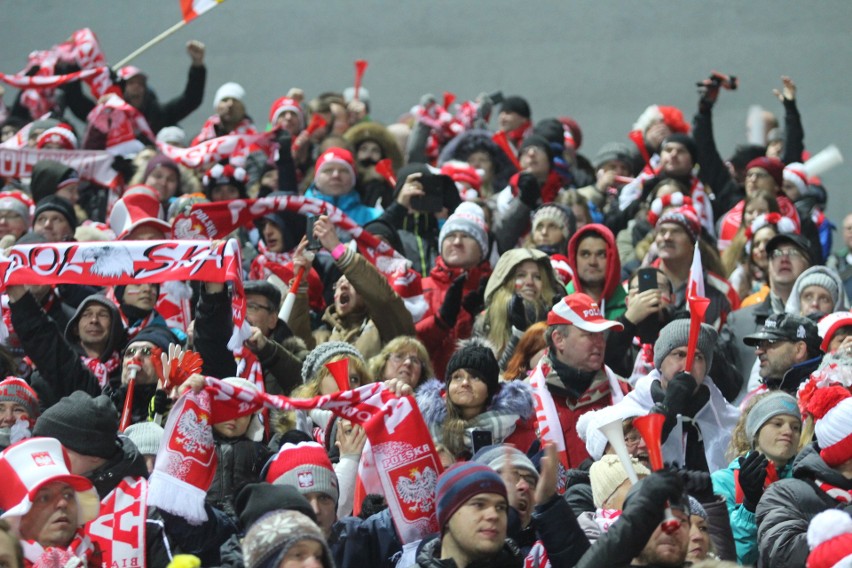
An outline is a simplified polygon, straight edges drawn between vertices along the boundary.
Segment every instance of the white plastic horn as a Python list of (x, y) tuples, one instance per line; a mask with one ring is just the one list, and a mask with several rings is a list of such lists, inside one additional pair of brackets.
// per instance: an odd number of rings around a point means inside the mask
[(839, 149), (836, 145), (832, 144), (827, 147), (812, 157), (804, 163), (804, 168), (808, 177), (819, 176), (831, 169), (843, 163), (843, 157)]
[(628, 452), (624, 439), (623, 422), (621, 417), (599, 427), (599, 431), (606, 437), (610, 445), (615, 451), (631, 482), (634, 486), (638, 481), (638, 477), (635, 471), (630, 454)]

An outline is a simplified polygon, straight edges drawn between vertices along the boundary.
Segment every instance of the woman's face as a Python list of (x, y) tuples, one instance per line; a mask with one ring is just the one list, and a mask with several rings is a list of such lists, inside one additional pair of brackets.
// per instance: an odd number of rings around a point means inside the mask
[(761, 270), (766, 271), (768, 268), (768, 258), (766, 250), (766, 245), (776, 234), (775, 229), (769, 225), (758, 230), (754, 235), (752, 239), (752, 245), (751, 254), (752, 260)]
[(690, 515), (690, 522), (689, 543), (687, 555), (687, 561), (695, 562), (706, 559), (711, 543), (709, 528), (706, 520), (700, 516), (696, 515)]
[(485, 151), (475, 151), (470, 154), (467, 159), (467, 163), (471, 166), (475, 168), (483, 171), (482, 180), (484, 184), (490, 184), (493, 178), (494, 168), (490, 155)]
[(536, 262), (527, 260), (521, 263), (515, 268), (514, 275), (514, 289), (520, 296), (529, 301), (536, 301), (540, 299), (543, 285), (541, 271), (539, 266)]
[(552, 246), (557, 245), (564, 240), (562, 228), (557, 222), (545, 218), (537, 223), (532, 234), (533, 238), (533, 243), (537, 246)]
[(416, 349), (412, 347), (403, 347), (391, 354), (386, 362), (383, 376), (384, 380), (396, 379), (400, 380), (414, 388), (419, 384), (422, 375), (423, 363)]
[(174, 197), (177, 191), (179, 179), (177, 173), (171, 168), (161, 166), (157, 166), (150, 172), (145, 180), (145, 184), (154, 188), (158, 191), (161, 203), (167, 201), (169, 198)]
[(479, 413), (485, 409), (485, 404), (488, 394), (487, 386), (483, 380), (464, 369), (459, 369), (454, 371), (450, 378), (448, 392), (448, 396), (450, 401), (464, 411)]
[[(325, 373), (324, 378), (320, 381), (319, 394), (321, 395), (332, 394), (340, 391), (337, 383), (331, 373)], [(362, 386), (362, 380), (360, 376), (350, 364), (349, 375), (350, 389), (355, 389)]]
[(764, 424), (758, 432), (757, 441), (757, 449), (766, 455), (768, 459), (782, 465), (786, 463), (796, 455), (801, 435), (801, 419), (791, 415), (779, 415), (772, 418)]
[(760, 215), (769, 213), (769, 203), (762, 197), (756, 197), (748, 201), (750, 202), (745, 207), (743, 217), (744, 227), (749, 227), (754, 220)]
[(282, 231), (271, 220), (264, 223), (262, 230), (262, 234), (265, 245), (270, 252), (279, 253), (284, 252), (284, 240)]

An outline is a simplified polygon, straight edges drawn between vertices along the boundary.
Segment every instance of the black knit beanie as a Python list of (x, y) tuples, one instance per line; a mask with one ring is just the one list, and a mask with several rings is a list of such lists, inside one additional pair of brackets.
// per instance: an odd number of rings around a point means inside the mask
[(163, 352), (168, 353), (169, 345), (172, 343), (183, 346), (183, 342), (168, 328), (161, 325), (148, 325), (141, 330), (135, 337), (128, 342), (127, 347), (133, 343), (144, 341), (149, 342), (160, 348)]
[(246, 484), (237, 494), (235, 502), (235, 509), (243, 528), (247, 530), (255, 522), (266, 514), (276, 510), (292, 510), (297, 511), (309, 517), (312, 521), (316, 522), (316, 514), (307, 500), (294, 486), (280, 485), (275, 485), (265, 482)]
[(103, 395), (94, 398), (82, 391), (76, 391), (49, 408), (39, 417), (33, 430), (33, 435), (56, 438), (66, 448), (83, 455), (111, 459), (120, 449), (118, 438), (119, 416), (114, 404), (107, 396)]
[(489, 401), (499, 389), (499, 366), (494, 352), (488, 343), (479, 339), (471, 339), (466, 341), (460, 342), (459, 347), (449, 360), (445, 376), (445, 381), (448, 386), (452, 375), (457, 369), (463, 369), (475, 375), (483, 380), (487, 386)]

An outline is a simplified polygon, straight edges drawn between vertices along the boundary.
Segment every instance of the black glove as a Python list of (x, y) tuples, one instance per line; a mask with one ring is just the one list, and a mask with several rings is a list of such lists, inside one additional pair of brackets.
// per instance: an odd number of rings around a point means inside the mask
[(531, 322), (528, 320), (526, 306), (523, 297), (517, 294), (513, 294), (509, 308), (509, 321), (513, 328), (522, 333), (528, 328)]
[(292, 134), (286, 128), (282, 128), (278, 130), (276, 135), (276, 139), (279, 145), (279, 153), (290, 152), (292, 143)]
[(624, 512), (633, 511), (640, 507), (639, 514), (645, 514), (648, 506), (658, 509), (661, 515), (667, 502), (681, 502), (684, 490), (684, 483), (678, 472), (667, 470), (661, 470), (653, 473), (641, 481), (636, 491), (625, 504)]
[(767, 474), (768, 459), (759, 452), (755, 451), (747, 456), (739, 457), (740, 470), (738, 480), (744, 495), (743, 506), (749, 511), (754, 512), (759, 501), (764, 491), (764, 486)]
[(704, 80), (704, 81), (697, 83), (699, 95), (700, 95), (699, 106), (699, 110), (702, 112), (709, 112), (714, 105), (718, 97), (720, 89), (720, 83), (709, 79)]
[(701, 503), (709, 503), (714, 501), (715, 499), (711, 477), (709, 472), (683, 469), (678, 472), (683, 480), (686, 492), (695, 498)]
[(122, 156), (115, 156), (111, 165), (112, 169), (121, 174), (125, 181), (128, 182), (134, 175), (137, 169), (133, 162)]
[(666, 415), (669, 416), (680, 414), (696, 391), (698, 385), (696, 380), (691, 374), (684, 372), (680, 372), (674, 376), (667, 386), (663, 403), (666, 409)]
[(447, 326), (451, 328), (455, 326), (462, 303), (462, 295), (464, 284), (467, 278), (466, 274), (462, 274), (461, 276), (457, 277), (447, 290), (443, 302), (439, 311), (439, 317)]
[(462, 300), (462, 305), (466, 311), (474, 317), (484, 310), (485, 306), (484, 301), (485, 290), (488, 280), (487, 278), (482, 278), (476, 290), (466, 293)]
[(540, 184), (533, 174), (526, 172), (521, 172), (517, 182), (520, 200), (531, 209), (535, 209), (540, 198)]

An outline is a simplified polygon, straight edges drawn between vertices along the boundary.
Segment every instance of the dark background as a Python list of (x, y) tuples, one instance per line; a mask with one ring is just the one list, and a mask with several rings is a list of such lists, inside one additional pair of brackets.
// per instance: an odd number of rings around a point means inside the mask
[[(647, 104), (678, 105), (690, 118), (697, 104), (694, 84), (714, 69), (740, 77), (740, 90), (722, 93), (715, 112), (717, 139), (722, 156), (728, 156), (736, 143), (746, 140), (745, 120), (749, 105), (758, 104), (782, 116), (782, 107), (772, 94), (784, 73), (797, 82), (808, 150), (815, 152), (834, 142), (847, 157), (847, 163), (823, 177), (830, 194), (829, 215), (837, 224), (852, 207), (852, 192), (848, 191), (852, 153), (852, 106), (850, 100), (852, 2), (846, 0), (721, 2), (620, 1), (522, 2), (504, 0), (464, 1), (228, 0), (136, 59), (163, 100), (182, 90), (189, 62), (183, 46), (191, 38), (207, 44), (208, 85), (203, 106), (182, 124), (191, 137), (211, 112), (215, 88), (232, 79), (247, 88), (246, 108), (259, 126), (265, 125), (270, 103), (294, 85), (304, 89), (308, 98), (327, 90), (341, 90), (352, 83), (354, 59), (370, 61), (364, 83), (370, 92), (374, 118), (390, 123), (416, 103), (422, 93), (452, 91), (462, 100), (493, 89), (527, 97), (535, 119), (558, 115), (573, 115), (583, 129), (582, 153), (592, 157), (603, 142), (622, 139)], [(0, 71), (13, 74), (24, 66), (28, 52), (61, 42), (79, 27), (92, 27), (110, 61), (115, 62), (181, 19), (177, 0), (0, 0), (3, 28), (0, 38)], [(14, 89), (7, 89), (6, 101), (11, 105)]]

